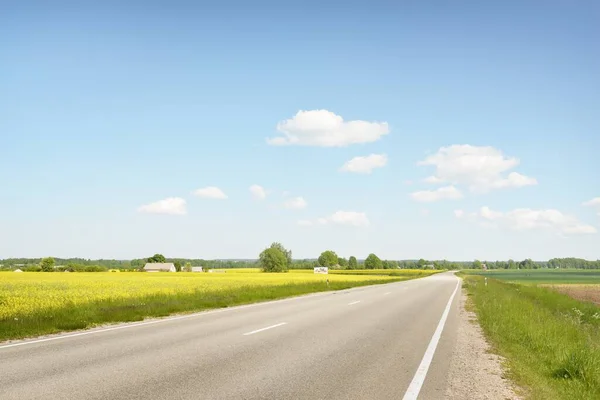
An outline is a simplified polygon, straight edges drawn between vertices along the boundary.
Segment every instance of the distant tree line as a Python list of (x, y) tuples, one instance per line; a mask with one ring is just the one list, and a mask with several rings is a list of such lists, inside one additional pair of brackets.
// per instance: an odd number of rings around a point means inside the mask
[(542, 269), (546, 268), (555, 269), (600, 269), (600, 260), (593, 261), (577, 258), (554, 258), (547, 261), (534, 261), (531, 259), (527, 259), (520, 261), (511, 260), (505, 261), (485, 261), (475, 260), (472, 264), (470, 268), (481, 269), (485, 263), (486, 269)]
[(533, 259), (500, 261), (474, 260), (476, 261), (418, 260), (390, 260), (380, 259), (376, 254), (369, 254), (366, 259), (360, 260), (353, 256), (347, 258), (341, 257), (331, 250), (325, 250), (317, 259), (293, 259), (291, 250), (286, 249), (281, 243), (275, 242), (261, 253), (258, 259), (234, 260), (211, 260), (201, 259), (167, 258), (160, 254), (156, 254), (152, 257), (129, 260), (120, 260), (100, 259), (96, 260), (79, 258), (12, 258), (0, 260), (0, 270), (11, 270), (20, 269), (24, 271), (87, 272), (102, 272), (110, 269), (127, 270), (141, 270), (147, 262), (173, 262), (177, 271), (190, 271), (192, 266), (199, 266), (212, 269), (243, 268), (264, 268), (265, 264), (269, 264), (273, 270), (306, 269), (322, 266), (334, 269), (443, 269), (449, 270), (474, 268), (482, 270), (484, 263), (487, 269), (539, 269), (543, 268), (580, 269), (600, 269), (600, 260), (593, 261), (577, 258), (554, 258), (547, 261), (533, 261)]

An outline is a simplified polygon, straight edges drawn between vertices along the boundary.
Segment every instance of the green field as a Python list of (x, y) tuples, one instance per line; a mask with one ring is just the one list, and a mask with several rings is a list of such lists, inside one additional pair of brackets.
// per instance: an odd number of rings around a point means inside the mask
[(479, 275), (510, 282), (533, 284), (544, 283), (586, 283), (591, 284), (596, 283), (600, 283), (600, 270), (551, 269), (539, 269), (535, 270), (490, 270), (486, 271), (466, 270), (461, 274)]
[[(482, 327), (495, 352), (506, 358), (511, 377), (526, 390), (525, 397), (529, 399), (551, 400), (556, 399), (600, 399), (600, 308), (592, 303), (579, 301), (550, 289), (536, 285), (536, 283), (592, 283), (599, 280), (599, 271), (542, 271), (495, 271), (472, 273), (467, 271), (464, 284)], [(489, 279), (486, 286), (483, 277), (475, 275), (482, 275), (499, 279)]]

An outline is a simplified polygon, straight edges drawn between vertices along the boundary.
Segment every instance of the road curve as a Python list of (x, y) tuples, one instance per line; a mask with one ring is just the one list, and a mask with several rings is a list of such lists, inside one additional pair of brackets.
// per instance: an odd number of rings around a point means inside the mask
[[(33, 340), (0, 345), (0, 399), (89, 399), (312, 399), (417, 399), (442, 399), (446, 386), (446, 379), (454, 344), (459, 295), (458, 280), (452, 273), (443, 273), (421, 279), (331, 292), (152, 321), (146, 324), (119, 325), (116, 329), (100, 329), (82, 334), (62, 335), (46, 341)], [(439, 343), (434, 338), (440, 332)]]

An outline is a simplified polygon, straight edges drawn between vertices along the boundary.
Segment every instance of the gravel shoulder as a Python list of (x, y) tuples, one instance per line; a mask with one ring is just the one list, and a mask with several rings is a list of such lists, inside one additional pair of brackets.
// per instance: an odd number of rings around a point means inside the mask
[(514, 385), (505, 377), (505, 370), (502, 357), (491, 353), (490, 348), (477, 321), (475, 313), (467, 310), (468, 296), (463, 289), (459, 301), (460, 307), (455, 347), (452, 356), (445, 399), (456, 400), (485, 400), (490, 399), (497, 400), (519, 400), (523, 398), (516, 395)]

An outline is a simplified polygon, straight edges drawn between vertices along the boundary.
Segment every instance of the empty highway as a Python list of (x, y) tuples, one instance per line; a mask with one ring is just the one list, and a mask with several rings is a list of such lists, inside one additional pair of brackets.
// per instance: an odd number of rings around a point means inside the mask
[(451, 272), (420, 279), (317, 294), (138, 323), (118, 325), (95, 330), (0, 344), (0, 400), (44, 399), (285, 399), (442, 399), (444, 393), (458, 314), (459, 280)]

